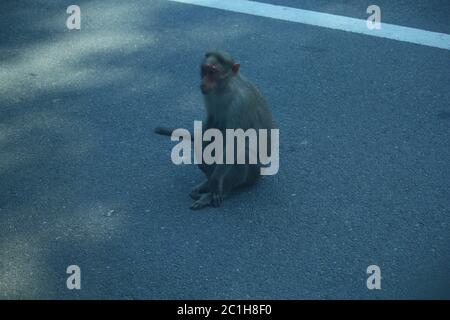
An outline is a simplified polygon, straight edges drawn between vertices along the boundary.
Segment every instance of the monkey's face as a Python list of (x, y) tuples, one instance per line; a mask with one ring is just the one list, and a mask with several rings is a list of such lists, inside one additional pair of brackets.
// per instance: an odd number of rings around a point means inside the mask
[(225, 89), (230, 79), (234, 76), (238, 74), (240, 65), (235, 63), (232, 58), (227, 55), (224, 55), (224, 53), (212, 52), (214, 53), (207, 53), (201, 65), (201, 83), (200, 87), (203, 94), (206, 95), (213, 93), (216, 93)]
[(208, 63), (208, 61), (204, 61), (206, 62), (201, 65), (201, 83), (200, 87), (203, 94), (206, 95), (211, 93), (217, 90), (219, 83), (221, 79), (221, 69), (219, 65), (214, 63)]

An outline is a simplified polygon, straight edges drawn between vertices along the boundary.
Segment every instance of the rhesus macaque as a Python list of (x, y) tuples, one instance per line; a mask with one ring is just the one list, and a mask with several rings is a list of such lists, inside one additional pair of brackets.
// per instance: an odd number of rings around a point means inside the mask
[[(203, 131), (213, 128), (221, 131), (224, 138), (226, 136), (225, 129), (241, 129), (245, 131), (252, 128), (256, 130), (267, 129), (268, 133), (268, 154), (270, 154), (270, 131), (273, 127), (271, 112), (265, 100), (255, 86), (241, 75), (239, 71), (240, 67), (227, 52), (214, 51), (206, 53), (201, 65), (201, 83), (200, 88), (203, 95), (206, 112), (206, 119), (203, 123)], [(193, 189), (190, 196), (195, 200), (190, 209), (198, 209), (211, 205), (215, 207), (221, 206), (224, 198), (228, 196), (231, 191), (239, 187), (251, 185), (255, 183), (260, 175), (261, 163), (251, 164), (246, 160), (245, 164), (227, 164), (221, 164), (199, 164), (199, 168), (203, 171), (207, 179)], [(160, 127), (155, 129), (156, 134), (171, 135), (174, 130)], [(203, 149), (212, 141), (203, 141), (202, 145)], [(249, 151), (247, 146), (244, 152), (248, 161)], [(224, 139), (224, 151), (227, 141)], [(236, 158), (237, 151), (234, 155)]]

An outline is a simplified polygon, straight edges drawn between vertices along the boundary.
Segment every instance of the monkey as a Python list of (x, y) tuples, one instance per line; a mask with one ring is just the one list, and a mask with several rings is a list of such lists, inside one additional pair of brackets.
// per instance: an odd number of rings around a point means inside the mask
[[(224, 137), (226, 129), (241, 129), (245, 131), (249, 129), (268, 129), (270, 142), (270, 132), (273, 127), (272, 113), (266, 101), (255, 85), (240, 74), (240, 64), (236, 63), (229, 53), (221, 51), (210, 51), (205, 54), (200, 66), (200, 74), (201, 78), (200, 87), (206, 112), (206, 118), (203, 122), (203, 130), (214, 129), (220, 130)], [(253, 185), (259, 179), (261, 166), (259, 161), (255, 164), (237, 164), (235, 160), (234, 164), (208, 164), (202, 163), (198, 165), (200, 169), (206, 176), (206, 180), (192, 189), (190, 196), (194, 201), (190, 209), (200, 209), (207, 206), (220, 207), (225, 199), (234, 190), (241, 187)], [(171, 136), (173, 129), (158, 127), (154, 131), (159, 134)], [(203, 141), (202, 146), (203, 150), (211, 141)], [(249, 151), (246, 147), (245, 154), (246, 160), (249, 155)], [(270, 154), (270, 143), (268, 149)], [(224, 145), (228, 142), (224, 140)]]

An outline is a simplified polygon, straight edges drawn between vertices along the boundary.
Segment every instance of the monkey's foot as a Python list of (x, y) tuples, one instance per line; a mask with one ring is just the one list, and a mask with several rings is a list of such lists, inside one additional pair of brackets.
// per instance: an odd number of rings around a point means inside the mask
[(199, 200), (203, 194), (208, 192), (209, 183), (207, 179), (206, 181), (205, 181), (192, 189), (190, 196), (193, 200)]
[(201, 209), (207, 206), (211, 205), (212, 197), (211, 193), (204, 193), (200, 195), (200, 198), (191, 205), (190, 209), (195, 210)]
[(192, 199), (195, 200), (199, 200), (201, 196), (201, 193), (198, 191), (200, 190), (194, 189), (189, 193), (191, 194), (189, 194)]

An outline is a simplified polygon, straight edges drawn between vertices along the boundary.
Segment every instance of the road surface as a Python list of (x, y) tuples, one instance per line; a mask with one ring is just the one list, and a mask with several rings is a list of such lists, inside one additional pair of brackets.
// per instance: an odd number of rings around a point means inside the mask
[[(287, 21), (168, 1), (81, 1), (81, 30), (67, 30), (66, 2), (10, 1), (0, 5), (0, 299), (393, 299), (450, 298), (450, 51), (443, 49)], [(193, 121), (203, 119), (202, 99), (199, 91), (198, 64), (204, 53), (214, 47), (229, 51), (241, 65), (241, 72), (258, 85), (270, 104), (280, 132), (280, 169), (277, 175), (264, 177), (257, 186), (233, 195), (220, 209), (190, 210), (189, 190), (203, 178), (195, 166), (175, 166), (169, 158), (174, 142), (152, 133), (154, 126), (167, 124), (192, 129)], [(383, 22), (450, 35), (450, 3), (446, 1), (379, 1)], [(369, 1), (303, 1), (271, 0), (262, 2), (366, 20)], [(67, 266), (76, 265), (81, 269), (81, 290), (70, 290), (66, 288)], [(381, 290), (369, 290), (366, 285), (368, 265), (378, 265), (381, 270)]]

